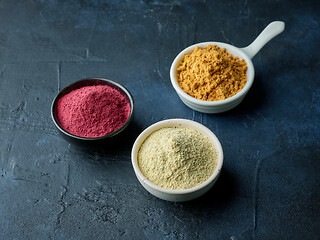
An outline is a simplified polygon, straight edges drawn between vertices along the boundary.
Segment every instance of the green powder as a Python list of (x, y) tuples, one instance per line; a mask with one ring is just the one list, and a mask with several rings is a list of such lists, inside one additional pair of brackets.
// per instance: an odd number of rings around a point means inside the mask
[(143, 175), (151, 182), (163, 188), (179, 190), (192, 188), (206, 181), (213, 173), (217, 164), (217, 154), (212, 144), (208, 138), (197, 131), (189, 128), (163, 128), (152, 133), (143, 143), (138, 153), (138, 165)]

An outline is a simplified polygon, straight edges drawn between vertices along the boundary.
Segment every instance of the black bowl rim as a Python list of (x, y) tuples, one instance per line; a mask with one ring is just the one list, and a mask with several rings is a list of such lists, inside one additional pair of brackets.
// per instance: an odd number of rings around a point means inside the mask
[[(128, 126), (132, 119), (134, 114), (135, 109), (135, 105), (134, 100), (131, 94), (128, 89), (121, 84), (113, 80), (108, 79), (104, 78), (92, 77), (94, 78), (85, 78), (74, 82), (70, 84), (61, 90), (54, 99), (51, 105), (51, 117), (56, 127), (64, 134), (72, 138), (80, 140), (91, 141), (101, 140), (111, 138), (117, 135), (121, 132)], [(107, 86), (109, 82), (109, 84), (117, 87), (125, 93), (128, 98), (130, 102), (131, 109), (130, 110), (130, 114), (126, 122), (117, 130), (106, 135), (99, 137), (90, 138), (88, 137), (83, 137), (77, 136), (68, 132), (61, 127), (55, 117), (55, 105), (58, 99), (62, 96), (70, 91), (72, 87), (77, 85), (83, 82), (91, 82), (89, 81), (103, 82), (107, 82)], [(88, 84), (87, 86), (91, 86), (95, 84), (92, 84), (92, 85)]]

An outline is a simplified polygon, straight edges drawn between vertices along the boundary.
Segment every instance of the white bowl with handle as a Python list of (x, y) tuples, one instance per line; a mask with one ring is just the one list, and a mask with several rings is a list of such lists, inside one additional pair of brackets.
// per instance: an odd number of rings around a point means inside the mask
[[(170, 77), (172, 85), (178, 95), (185, 105), (197, 111), (205, 113), (219, 113), (227, 111), (237, 106), (244, 98), (253, 84), (255, 74), (254, 67), (251, 60), (260, 50), (263, 46), (273, 38), (279, 34), (284, 31), (285, 23), (280, 21), (274, 21), (268, 25), (252, 43), (248, 46), (244, 48), (238, 48), (229, 44), (218, 42), (206, 42), (198, 43), (188, 47), (179, 53), (174, 60), (171, 66), (170, 71)], [(216, 101), (206, 101), (197, 99), (189, 95), (181, 89), (178, 83), (177, 78), (177, 69), (181, 61), (185, 54), (189, 54), (197, 47), (203, 48), (208, 45), (216, 45), (221, 48), (225, 48), (227, 52), (240, 59), (244, 59), (247, 64), (247, 80), (246, 84), (242, 90), (233, 96), (224, 100)]]

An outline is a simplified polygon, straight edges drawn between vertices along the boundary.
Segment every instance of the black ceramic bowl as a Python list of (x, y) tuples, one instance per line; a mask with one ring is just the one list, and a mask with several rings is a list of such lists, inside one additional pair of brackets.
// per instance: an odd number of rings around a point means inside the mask
[[(51, 110), (51, 116), (53, 121), (55, 125), (62, 134), (70, 139), (77, 140), (83, 142), (95, 142), (101, 140), (106, 140), (114, 137), (118, 135), (125, 129), (127, 128), (133, 117), (135, 107), (133, 98), (129, 91), (125, 87), (118, 83), (114, 81), (102, 78), (86, 78), (73, 83), (61, 90), (58, 94), (54, 99), (52, 103)], [(99, 137), (83, 137), (77, 136), (68, 132), (60, 126), (56, 116), (57, 110), (57, 104), (58, 100), (64, 95), (72, 91), (72, 90), (80, 88), (86, 86), (93, 86), (96, 85), (107, 85), (115, 89), (119, 92), (125, 97), (127, 98), (128, 102), (130, 102), (131, 109), (130, 110), (130, 114), (126, 122), (117, 130), (106, 135)]]

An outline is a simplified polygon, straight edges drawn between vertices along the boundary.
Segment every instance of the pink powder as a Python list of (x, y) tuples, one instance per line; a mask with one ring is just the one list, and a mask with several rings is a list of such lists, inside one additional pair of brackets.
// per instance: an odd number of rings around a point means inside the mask
[(107, 85), (94, 85), (92, 86), (85, 86), (74, 90), (64, 95), (57, 101), (56, 114), (57, 120), (60, 126), (66, 131), (74, 135), (81, 137), (86, 137), (90, 138), (101, 137), (117, 130), (123, 126), (129, 117), (131, 109), (130, 103), (126, 97), (121, 94), (118, 90)]

